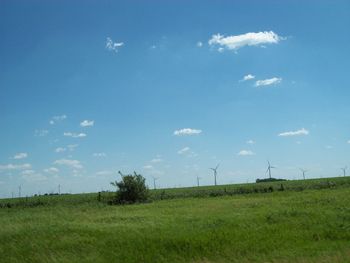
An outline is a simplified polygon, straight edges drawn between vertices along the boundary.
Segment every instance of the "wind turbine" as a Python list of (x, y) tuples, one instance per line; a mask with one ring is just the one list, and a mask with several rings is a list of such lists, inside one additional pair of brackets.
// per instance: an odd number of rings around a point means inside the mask
[(152, 177), (153, 179), (154, 189), (156, 189), (156, 180), (160, 179), (156, 177)]
[(202, 177), (198, 177), (197, 175), (197, 185), (199, 188), (199, 182), (201, 178)]
[(214, 178), (215, 182), (214, 180), (215, 184), (216, 187), (217, 183), (217, 170), (220, 164), (219, 164), (214, 168), (208, 168), (212, 170), (213, 170), (214, 176)]
[(346, 166), (340, 169), (344, 172), (343, 173), (344, 178), (346, 175), (346, 171), (348, 167)]
[(303, 178), (305, 181), (305, 173), (308, 172), (307, 170), (300, 168), (301, 173), (302, 172)]
[(272, 167), (269, 161), (268, 162), (268, 169), (267, 167), (266, 174), (268, 171), (269, 175), (270, 180), (272, 178), (271, 175), (271, 169), (275, 168), (273, 165)]

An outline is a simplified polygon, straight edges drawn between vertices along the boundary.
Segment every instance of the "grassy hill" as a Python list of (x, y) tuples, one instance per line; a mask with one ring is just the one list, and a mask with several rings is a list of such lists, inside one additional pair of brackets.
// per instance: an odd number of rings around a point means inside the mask
[(99, 203), (97, 193), (74, 195), (46, 196), (17, 199), (4, 199), (0, 201), (0, 262), (349, 262), (350, 254), (350, 177), (297, 181), (276, 182), (271, 183), (232, 185), (152, 190), (152, 202), (145, 204), (118, 206), (110, 206), (105, 202), (112, 193), (103, 193)]

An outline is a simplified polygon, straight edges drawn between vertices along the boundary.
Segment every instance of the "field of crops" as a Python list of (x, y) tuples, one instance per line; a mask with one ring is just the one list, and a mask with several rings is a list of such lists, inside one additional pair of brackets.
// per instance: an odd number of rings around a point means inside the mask
[(0, 200), (0, 262), (349, 262), (350, 254), (350, 178), (344, 177), (313, 180), (250, 184), (171, 189), (160, 189), (151, 192), (152, 201), (144, 204), (117, 206), (108, 205), (108, 199), (113, 193), (69, 195), (59, 195)]

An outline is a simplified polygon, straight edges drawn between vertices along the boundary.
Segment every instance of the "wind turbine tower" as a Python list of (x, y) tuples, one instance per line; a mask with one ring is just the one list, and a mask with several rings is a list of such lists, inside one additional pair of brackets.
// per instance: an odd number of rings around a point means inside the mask
[(197, 175), (197, 185), (199, 188), (199, 184), (201, 177), (198, 177)]
[(154, 189), (156, 189), (156, 180), (157, 180), (159, 179), (155, 177), (151, 177), (153, 178), (153, 181)]
[(346, 171), (348, 167), (347, 166), (340, 169), (344, 172), (343, 173), (344, 178), (346, 175)]
[(214, 175), (214, 182), (216, 187), (217, 183), (217, 170), (220, 164), (219, 164), (214, 168), (208, 168), (211, 169), (213, 171)]
[(268, 169), (267, 167), (266, 174), (268, 171), (269, 175), (270, 180), (272, 178), (271, 175), (271, 169), (275, 168), (273, 165), (272, 167), (269, 161), (268, 162)]
[(303, 178), (305, 181), (305, 174), (307, 171), (307, 170), (300, 168), (301, 173), (302, 172)]

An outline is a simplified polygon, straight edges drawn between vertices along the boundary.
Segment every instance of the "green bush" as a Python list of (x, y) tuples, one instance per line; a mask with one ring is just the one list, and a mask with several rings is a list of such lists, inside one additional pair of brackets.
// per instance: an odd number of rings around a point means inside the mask
[(118, 187), (115, 202), (118, 203), (123, 204), (130, 203), (143, 202), (147, 201), (147, 200), (149, 196), (149, 191), (145, 183), (145, 178), (141, 175), (134, 172), (134, 174), (124, 175), (119, 171), (118, 173), (121, 175), (122, 180), (118, 182), (113, 182), (111, 183), (112, 185)]

